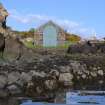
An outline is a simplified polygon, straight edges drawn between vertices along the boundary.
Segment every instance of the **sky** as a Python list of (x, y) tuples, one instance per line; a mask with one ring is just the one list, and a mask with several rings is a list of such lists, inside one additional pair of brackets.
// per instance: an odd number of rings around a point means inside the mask
[(9, 16), (7, 20), (7, 25), (11, 27), (15, 30), (20, 30), (20, 31), (24, 30), (28, 30), (31, 28), (35, 28), (48, 21), (51, 20), (55, 22), (69, 32), (77, 34), (84, 38), (89, 38), (93, 36), (94, 35), (96, 35), (97, 38), (100, 38), (105, 37), (105, 0), (0, 0), (0, 1), (8, 11), (9, 12)]

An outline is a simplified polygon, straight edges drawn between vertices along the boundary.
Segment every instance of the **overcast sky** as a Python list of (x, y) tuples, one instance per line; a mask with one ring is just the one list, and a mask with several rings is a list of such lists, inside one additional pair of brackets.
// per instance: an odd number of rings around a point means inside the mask
[(52, 20), (70, 32), (79, 34), (80, 35), (85, 38), (90, 37), (93, 35), (91, 34), (96, 32), (96, 34), (98, 38), (103, 37), (105, 37), (105, 0), (0, 0), (3, 4), (10, 14), (7, 21), (7, 25), (17, 30), (29, 30), (30, 28), (34, 28), (48, 21), (48, 20)]

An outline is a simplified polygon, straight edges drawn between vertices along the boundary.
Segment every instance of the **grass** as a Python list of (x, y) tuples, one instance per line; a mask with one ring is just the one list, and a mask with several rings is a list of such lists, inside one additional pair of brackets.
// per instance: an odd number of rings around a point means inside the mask
[(71, 45), (75, 43), (73, 42), (68, 42), (70, 41), (66, 42), (64, 42), (66, 43), (62, 45), (52, 46), (48, 46), (44, 47), (40, 45), (33, 45), (33, 44), (30, 40), (30, 42), (25, 41), (24, 44), (26, 47), (31, 48), (67, 48)]
[(30, 48), (34, 48), (36, 47), (32, 44), (31, 40), (30, 42), (26, 41), (25, 40), (24, 44), (26, 47)]
[(71, 45), (75, 43), (74, 42), (66, 41), (65, 44), (56, 46), (59, 48), (67, 48)]

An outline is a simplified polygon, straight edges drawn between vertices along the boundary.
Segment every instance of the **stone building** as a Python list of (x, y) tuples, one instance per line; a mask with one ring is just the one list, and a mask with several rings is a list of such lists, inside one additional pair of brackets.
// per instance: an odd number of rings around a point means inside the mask
[(35, 30), (34, 41), (35, 41), (35, 45), (38, 45), (46, 47), (55, 46), (59, 45), (63, 45), (65, 43), (66, 35), (64, 29), (63, 29), (59, 26), (53, 22), (51, 21), (49, 21), (43, 25), (40, 26), (40, 27)]

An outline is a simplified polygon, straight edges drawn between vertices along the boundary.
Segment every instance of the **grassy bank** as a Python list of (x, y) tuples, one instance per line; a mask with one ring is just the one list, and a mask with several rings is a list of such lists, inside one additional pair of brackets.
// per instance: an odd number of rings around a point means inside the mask
[(26, 47), (31, 48), (67, 48), (71, 45), (77, 43), (75, 42), (68, 42), (70, 41), (66, 42), (64, 42), (66, 43), (62, 45), (52, 46), (46, 46), (46, 47), (39, 45), (34, 45), (32, 44), (34, 43), (25, 41), (24, 44)]

